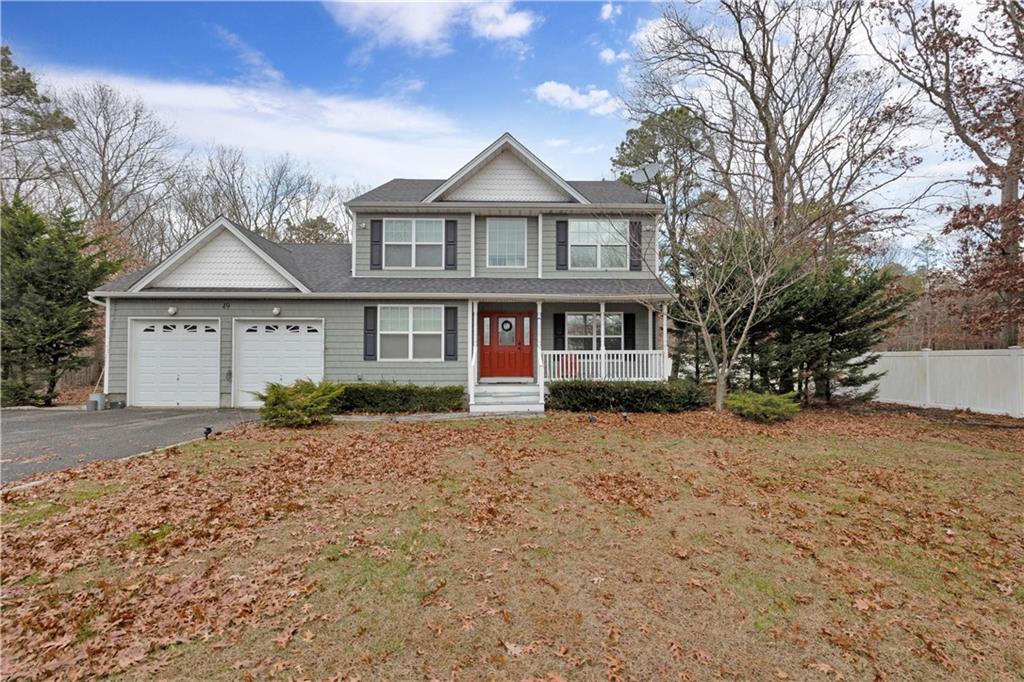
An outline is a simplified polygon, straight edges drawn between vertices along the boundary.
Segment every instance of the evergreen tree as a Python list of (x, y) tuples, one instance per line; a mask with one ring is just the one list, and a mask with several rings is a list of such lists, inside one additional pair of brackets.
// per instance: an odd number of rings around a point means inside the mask
[(87, 363), (79, 352), (93, 343), (90, 333), (96, 313), (95, 307), (87, 298), (88, 292), (103, 284), (119, 267), (119, 263), (109, 257), (102, 240), (90, 237), (69, 210), (61, 211), (53, 220), (47, 220), (17, 196), (14, 201), (0, 208), (0, 227), (2, 243), (0, 270), (0, 338), (5, 402), (31, 402), (51, 405), (56, 393), (57, 382), (64, 373)]
[[(880, 375), (869, 370), (879, 357), (870, 350), (883, 339), (885, 330), (903, 320), (907, 307), (915, 295), (900, 284), (897, 273), (887, 268), (875, 269), (857, 266), (845, 259), (836, 259), (824, 269), (805, 279), (785, 293), (777, 302), (771, 315), (760, 323), (752, 339), (752, 351), (748, 359), (749, 383), (755, 388), (766, 388), (782, 392), (798, 390), (806, 403), (812, 392), (820, 398), (830, 401), (836, 388), (859, 388), (876, 380)], [(870, 390), (859, 397), (870, 397)]]

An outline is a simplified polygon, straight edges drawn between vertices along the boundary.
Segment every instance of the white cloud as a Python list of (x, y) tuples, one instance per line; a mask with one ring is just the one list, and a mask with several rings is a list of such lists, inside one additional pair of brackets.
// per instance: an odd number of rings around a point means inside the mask
[(602, 62), (606, 64), (611, 64), (617, 61), (624, 61), (630, 59), (630, 54), (624, 50), (617, 52), (610, 48), (605, 48), (600, 51), (599, 56)]
[(614, 20), (614, 18), (622, 14), (622, 9), (621, 5), (616, 5), (611, 2), (606, 2), (602, 4), (600, 11), (600, 17), (602, 21), (609, 21)]
[(321, 177), (375, 184), (397, 177), (446, 177), (491, 141), (468, 133), (441, 111), (388, 97), (368, 98), (330, 94), (279, 84), (257, 83), (215, 84), (185, 81), (167, 81), (41, 65), (32, 68), (47, 85), (60, 89), (100, 79), (127, 95), (137, 97), (170, 125), (186, 147), (203, 148), (215, 143), (240, 147), (258, 158), (287, 154), (310, 163)]
[(562, 138), (549, 138), (544, 140), (544, 145), (548, 147), (557, 148), (564, 147), (570, 144), (570, 140)]
[(256, 82), (281, 83), (284, 79), (283, 74), (272, 65), (262, 52), (253, 48), (236, 34), (220, 26), (213, 26), (218, 37), (224, 44), (235, 52), (239, 58), (249, 69), (249, 79)]
[(324, 6), (336, 23), (357, 36), (365, 37), (367, 48), (395, 45), (401, 45), (433, 55), (450, 53), (453, 33), (460, 26), (467, 26), (473, 36), (487, 40), (516, 44), (528, 35), (540, 22), (540, 16), (526, 10), (515, 10), (511, 0), (502, 0), (495, 2), (478, 3), (438, 2), (359, 2), (355, 3), (325, 2)]
[(599, 89), (594, 86), (587, 86), (583, 91), (567, 84), (551, 81), (547, 81), (535, 87), (534, 94), (538, 100), (564, 109), (577, 110), (585, 110), (594, 115), (606, 115), (616, 113), (622, 106), (621, 101), (605, 89)]

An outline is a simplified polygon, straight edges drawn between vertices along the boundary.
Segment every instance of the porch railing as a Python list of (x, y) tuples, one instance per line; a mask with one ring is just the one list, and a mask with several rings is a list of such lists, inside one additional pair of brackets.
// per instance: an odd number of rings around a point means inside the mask
[(542, 351), (544, 377), (549, 381), (572, 380), (647, 381), (660, 381), (667, 377), (666, 357), (662, 350), (646, 350), (598, 351)]

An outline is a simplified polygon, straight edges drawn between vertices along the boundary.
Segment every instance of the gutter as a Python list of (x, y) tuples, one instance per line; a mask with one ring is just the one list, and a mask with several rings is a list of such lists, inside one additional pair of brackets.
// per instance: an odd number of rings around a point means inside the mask
[(293, 292), (261, 292), (183, 291), (179, 292), (155, 291), (128, 292), (124, 291), (90, 291), (90, 301), (93, 295), (113, 299), (250, 299), (347, 300), (351, 299), (368, 300), (410, 299), (425, 300), (473, 300), (494, 298), (499, 300), (531, 302), (540, 301), (635, 301), (640, 299), (673, 301), (674, 296), (667, 291), (663, 293), (609, 294), (583, 293), (575, 294), (476, 292), (441, 293), (435, 292), (318, 292), (311, 293)]
[(533, 203), (511, 204), (507, 203), (449, 202), (427, 204), (416, 202), (347, 202), (347, 206), (360, 212), (373, 211), (388, 211), (398, 209), (414, 212), (443, 213), (457, 211), (467, 212), (476, 211), (486, 214), (490, 211), (496, 214), (511, 211), (527, 211), (536, 212), (598, 214), (611, 212), (626, 213), (661, 214), (664, 210), (664, 204), (645, 203), (633, 204), (597, 204)]

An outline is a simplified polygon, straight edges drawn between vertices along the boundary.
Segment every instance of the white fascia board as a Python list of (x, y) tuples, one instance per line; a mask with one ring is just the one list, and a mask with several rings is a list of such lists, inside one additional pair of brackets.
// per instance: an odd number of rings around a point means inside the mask
[(620, 302), (645, 301), (673, 301), (673, 297), (670, 293), (641, 295), (621, 294), (600, 295), (588, 294), (517, 294), (476, 292), (472, 293), (388, 292), (339, 292), (335, 293), (325, 292), (305, 293), (299, 292), (185, 291), (94, 291), (89, 294), (98, 298), (138, 299), (290, 299), (313, 300), (393, 300), (402, 299), (435, 300), (526, 301), (596, 302), (601, 300)]
[(535, 170), (546, 177), (581, 204), (590, 204), (588, 200), (531, 152), (510, 134), (506, 132), (422, 200), (423, 204), (436, 201), (444, 194), (506, 147), (512, 149)]
[(303, 293), (310, 293), (310, 290), (248, 238), (229, 220), (220, 216), (204, 229), (132, 286), (130, 292), (140, 292), (147, 286), (174, 267), (186, 257), (208, 241), (217, 230), (224, 228), (237, 238), (273, 269)]

